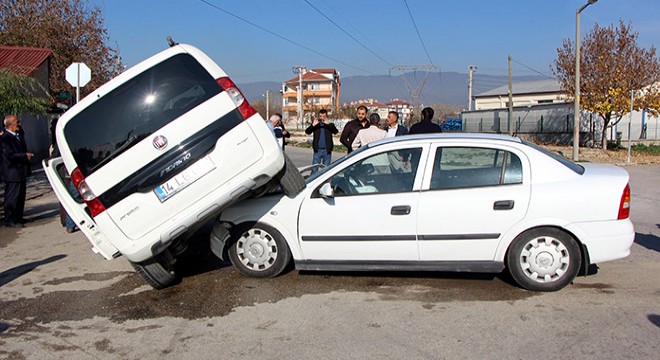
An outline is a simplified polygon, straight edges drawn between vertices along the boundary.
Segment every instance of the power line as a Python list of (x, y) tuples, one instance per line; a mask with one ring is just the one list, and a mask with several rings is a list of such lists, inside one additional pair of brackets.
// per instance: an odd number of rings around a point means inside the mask
[(261, 26), (250, 21), (205, 0), (199, 0), (202, 2), (222, 12), (246, 23), (261, 30), (279, 38), (289, 43), (299, 47), (323, 57), (330, 60), (363, 72), (374, 75), (379, 75), (375, 73), (368, 70), (357, 67), (337, 59), (333, 58), (311, 48), (297, 42), (289, 39), (283, 36)]
[(403, 0), (416, 32), (429, 61), (431, 65), (434, 65), (424, 42), (419, 31), (415, 21), (408, 4), (407, 0)]
[(307, 4), (315, 10), (325, 18), (339, 29), (356, 42), (367, 50), (376, 57), (392, 67), (394, 65), (376, 53), (340, 26), (335, 22), (316, 7), (307, 0), (304, 0)]
[(554, 77), (536, 70), (518, 61), (514, 60), (512, 61), (536, 73), (545, 77), (552, 79), (556, 79), (556, 77)]

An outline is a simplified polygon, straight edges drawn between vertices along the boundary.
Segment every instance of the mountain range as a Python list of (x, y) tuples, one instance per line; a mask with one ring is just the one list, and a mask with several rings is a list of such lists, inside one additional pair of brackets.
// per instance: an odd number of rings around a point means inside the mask
[[(429, 73), (421, 71), (414, 73), (405, 73), (405, 80), (399, 75), (390, 75), (351, 76), (341, 79), (340, 104), (371, 98), (386, 103), (396, 98), (410, 102), (411, 98), (408, 88), (416, 89), (428, 73), (428, 78), (421, 93), (420, 100), (422, 104), (438, 104), (467, 105), (468, 93), (468, 74), (455, 72)], [(279, 92), (281, 88), (281, 83), (270, 81), (237, 84), (250, 102), (258, 101), (264, 101), (266, 90), (271, 90), (271, 103), (281, 101), (281, 96)], [(481, 74), (473, 74), (473, 96), (478, 94), (508, 84), (508, 76)], [(544, 76), (513, 76), (513, 82), (531, 81), (545, 79)]]

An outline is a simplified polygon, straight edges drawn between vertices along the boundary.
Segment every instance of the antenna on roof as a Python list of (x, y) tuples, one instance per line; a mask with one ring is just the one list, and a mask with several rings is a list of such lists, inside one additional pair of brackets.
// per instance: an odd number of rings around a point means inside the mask
[(167, 42), (170, 47), (172, 47), (178, 45), (178, 43), (174, 42), (172, 38), (168, 35), (166, 39), (167, 39)]

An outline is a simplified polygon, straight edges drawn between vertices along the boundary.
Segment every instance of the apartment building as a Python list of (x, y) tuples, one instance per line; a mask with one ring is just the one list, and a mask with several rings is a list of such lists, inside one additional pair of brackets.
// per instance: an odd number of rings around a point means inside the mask
[[(282, 84), (282, 92), (283, 102), (282, 107), (284, 119), (300, 125), (310, 121), (310, 115), (317, 112), (321, 109), (325, 109), (331, 114), (336, 114), (339, 107), (341, 82), (339, 71), (332, 68), (307, 70), (303, 67), (300, 75), (292, 78)], [(301, 122), (298, 112), (298, 99), (299, 89), (302, 89), (302, 107), (304, 115)]]

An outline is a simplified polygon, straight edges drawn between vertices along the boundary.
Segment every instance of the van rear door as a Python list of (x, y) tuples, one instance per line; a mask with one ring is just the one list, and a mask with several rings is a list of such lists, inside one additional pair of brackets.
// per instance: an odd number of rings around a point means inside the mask
[(61, 174), (67, 174), (61, 157), (48, 160), (44, 160), (42, 164), (50, 184), (63, 207), (79, 228), (85, 235), (92, 244), (94, 252), (100, 254), (108, 260), (110, 260), (120, 255), (119, 251), (110, 242), (107, 238), (100, 230), (92, 218), (86, 211), (86, 204), (76, 202), (70, 194)]

